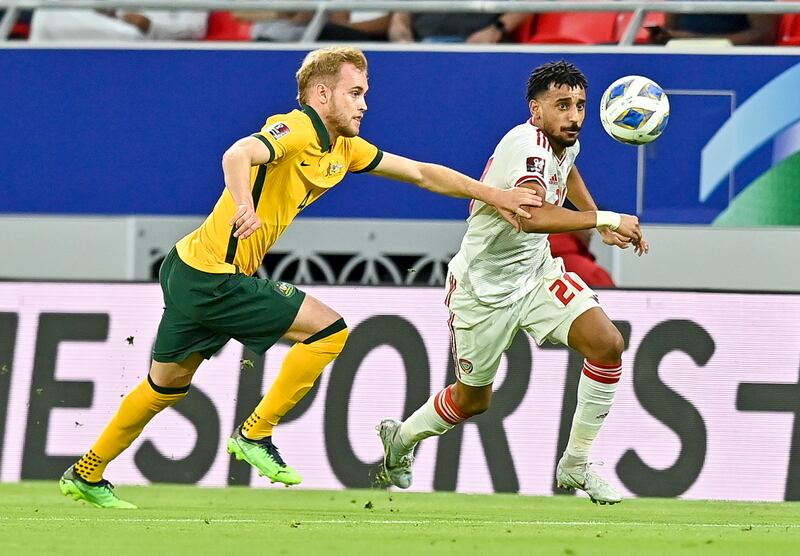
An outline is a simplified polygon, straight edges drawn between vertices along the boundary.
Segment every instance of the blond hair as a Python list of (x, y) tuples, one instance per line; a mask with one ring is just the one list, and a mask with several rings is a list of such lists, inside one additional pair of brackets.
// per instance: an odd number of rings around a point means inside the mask
[(348, 63), (353, 65), (360, 71), (367, 72), (367, 61), (362, 51), (353, 47), (341, 47), (335, 46), (314, 50), (308, 54), (296, 74), (296, 78), (298, 85), (298, 101), (302, 104), (306, 104), (308, 99), (308, 89), (313, 85), (321, 81), (330, 87), (334, 86), (342, 66)]

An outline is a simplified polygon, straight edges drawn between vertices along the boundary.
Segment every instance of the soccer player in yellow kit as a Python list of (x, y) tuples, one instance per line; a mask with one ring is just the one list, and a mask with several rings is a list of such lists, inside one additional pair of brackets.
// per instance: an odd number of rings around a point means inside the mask
[(367, 107), (367, 60), (359, 49), (347, 47), (332, 47), (309, 52), (296, 75), (301, 109), (270, 117), (260, 132), (236, 141), (223, 155), (225, 190), (204, 223), (177, 243), (159, 270), (165, 308), (157, 333), (149, 375), (123, 399), (122, 404), (90, 450), (62, 475), (59, 487), (64, 494), (100, 507), (136, 508), (118, 497), (103, 475), (106, 466), (131, 444), (155, 415), (184, 397), (200, 363), (214, 354), (233, 337), (260, 355), (281, 338), (296, 342), (285, 357), (280, 372), (262, 401), (228, 440), (227, 450), (273, 481), (291, 485), (301, 483), (301, 476), (283, 460), (271, 439), (274, 426), (309, 391), (324, 368), (342, 351), (349, 332), (341, 315), (291, 284), (254, 277), (265, 255), (299, 212), (341, 181), (347, 172), (368, 172), (411, 183), (437, 193), (478, 200), (492, 206), (519, 230), (518, 217), (531, 217), (524, 207), (541, 206), (541, 197), (529, 189), (498, 190), (450, 169), (385, 153), (357, 135)]

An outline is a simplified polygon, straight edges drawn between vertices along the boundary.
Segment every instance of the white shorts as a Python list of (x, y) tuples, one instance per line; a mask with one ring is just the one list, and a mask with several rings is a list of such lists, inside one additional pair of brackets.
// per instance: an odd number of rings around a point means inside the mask
[(524, 329), (540, 345), (546, 340), (568, 346), (568, 336), (570, 328), (575, 319), (587, 310), (599, 306), (595, 292), (575, 273), (564, 272), (562, 264), (556, 264), (525, 297), (507, 307), (492, 307), (481, 303), (468, 292), (460, 287), (452, 275), (448, 275), (448, 287), (445, 302), (450, 312), (448, 323), (450, 328), (454, 362), (458, 380), (466, 385), (478, 387), (491, 384), (494, 380), (503, 352), (508, 349), (519, 331)]

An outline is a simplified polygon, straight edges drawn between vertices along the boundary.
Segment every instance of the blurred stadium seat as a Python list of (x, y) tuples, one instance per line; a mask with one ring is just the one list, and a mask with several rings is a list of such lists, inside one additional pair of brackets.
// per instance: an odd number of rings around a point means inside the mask
[[(634, 42), (636, 44), (649, 44), (649, 34), (645, 27), (652, 26), (663, 26), (665, 22), (665, 14), (660, 12), (651, 12), (646, 14), (639, 29), (638, 30)], [(615, 33), (614, 40), (617, 43), (622, 37), (632, 17), (632, 12), (621, 12), (618, 16)]]
[(617, 27), (618, 12), (604, 12), (588, 13), (541, 13), (522, 24), (518, 34), (519, 42), (537, 44), (597, 44), (610, 43), (614, 41)]
[(208, 29), (205, 40), (214, 41), (252, 41), (251, 32), (252, 23), (238, 20), (232, 12), (222, 11), (218, 11), (210, 13), (208, 23)]
[(779, 26), (777, 44), (780, 46), (796, 46), (800, 45), (800, 14), (784, 14), (781, 18)]

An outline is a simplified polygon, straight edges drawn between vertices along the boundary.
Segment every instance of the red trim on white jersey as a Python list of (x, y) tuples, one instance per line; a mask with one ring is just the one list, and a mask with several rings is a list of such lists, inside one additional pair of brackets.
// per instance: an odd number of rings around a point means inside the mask
[(547, 190), (547, 186), (542, 178), (536, 175), (526, 175), (521, 177), (515, 182), (514, 187), (518, 187), (521, 184), (527, 181), (535, 181), (542, 185)]
[(548, 138), (542, 130), (536, 127), (537, 137), (537, 145), (547, 150), (552, 152)]
[(449, 308), (451, 297), (455, 289), (457, 284), (455, 278), (450, 274), (449, 276), (450, 286), (445, 298), (444, 304)]
[[(449, 312), (449, 317), (447, 323), (451, 339), (451, 354), (453, 359), (456, 376), (460, 378), (460, 368), (458, 360), (456, 338), (453, 323), (454, 323), (455, 315), (453, 312)], [(452, 275), (449, 275), (450, 287), (445, 299), (445, 305), (449, 308), (452, 295), (456, 287), (457, 283), (455, 279)]]

